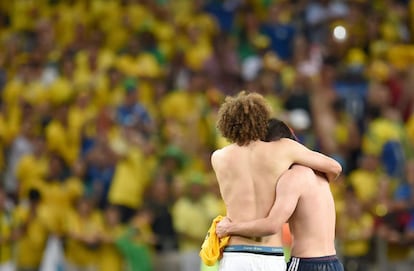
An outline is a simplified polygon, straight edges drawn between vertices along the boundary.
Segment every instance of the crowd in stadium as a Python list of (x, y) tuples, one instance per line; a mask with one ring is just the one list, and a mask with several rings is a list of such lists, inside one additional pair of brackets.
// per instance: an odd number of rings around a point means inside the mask
[(0, 165), (1, 171), (0, 206), (0, 271), (39, 271), (52, 236), (59, 239), (63, 247), (65, 271), (198, 270), (200, 263), (198, 252), (212, 219), (226, 211), (210, 163), (211, 152), (227, 144), (217, 132), (215, 125), (217, 110), (225, 97), (246, 90), (261, 93), (273, 108), (274, 115), (292, 126), (301, 144), (338, 159), (344, 170), (339, 180), (331, 184), (337, 211), (337, 248), (347, 271), (368, 270), (386, 265), (386, 270), (400, 271), (411, 270), (414, 263), (414, 65), (414, 1), (404, 0), (89, 0), (0, 0)]

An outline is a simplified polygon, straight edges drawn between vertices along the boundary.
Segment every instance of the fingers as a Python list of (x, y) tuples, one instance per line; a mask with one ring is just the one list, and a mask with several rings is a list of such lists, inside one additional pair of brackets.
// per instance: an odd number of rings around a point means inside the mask
[(231, 223), (231, 220), (228, 218), (226, 217), (218, 223), (216, 227), (216, 233), (219, 238), (221, 238), (227, 236), (228, 236), (228, 229)]

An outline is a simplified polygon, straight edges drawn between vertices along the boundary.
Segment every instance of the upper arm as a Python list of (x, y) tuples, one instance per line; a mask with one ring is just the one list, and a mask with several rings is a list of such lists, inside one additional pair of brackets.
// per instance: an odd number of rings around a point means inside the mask
[(279, 179), (276, 190), (276, 199), (274, 204), (268, 216), (273, 227), (279, 229), (291, 216), (295, 210), (304, 186), (302, 181), (305, 177), (302, 172), (294, 169), (290, 169), (283, 174)]
[(341, 165), (335, 160), (323, 154), (309, 149), (303, 145), (293, 140), (287, 139), (282, 139), (287, 146), (287, 155), (291, 160), (294, 163), (300, 164), (321, 172), (326, 173), (329, 180), (332, 180), (339, 176), (342, 170)]

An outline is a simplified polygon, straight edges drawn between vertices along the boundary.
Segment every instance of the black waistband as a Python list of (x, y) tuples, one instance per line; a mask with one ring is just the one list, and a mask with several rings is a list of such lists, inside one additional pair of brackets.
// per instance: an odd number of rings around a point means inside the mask
[(224, 248), (224, 252), (229, 252), (246, 253), (276, 256), (284, 256), (283, 248), (281, 247), (269, 247), (263, 246), (243, 245), (231, 245)]
[(303, 257), (305, 258), (300, 257), (296, 257), (292, 256), (290, 260), (291, 262), (292, 260), (293, 259), (299, 259), (301, 263), (307, 263), (328, 262), (337, 261), (338, 259), (336, 255), (328, 255), (330, 256), (314, 257)]

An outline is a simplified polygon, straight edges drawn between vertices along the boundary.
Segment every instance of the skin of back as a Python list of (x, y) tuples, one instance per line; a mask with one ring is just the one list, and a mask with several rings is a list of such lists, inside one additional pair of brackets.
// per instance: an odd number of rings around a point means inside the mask
[[(336, 171), (340, 172), (336, 164), (330, 165), (330, 161), (316, 153), (306, 148), (291, 140), (284, 139), (273, 142), (253, 141), (245, 146), (239, 146), (236, 144), (232, 144), (214, 152), (212, 156), (212, 165), (218, 181), (222, 197), (226, 205), (227, 217), (234, 222), (244, 222), (266, 217), (269, 213), (275, 201), (276, 194), (275, 194), (278, 178), (295, 163), (301, 163), (326, 172), (332, 166), (332, 171)], [(272, 246), (281, 246), (282, 243), (280, 231), (273, 234), (257, 239), (239, 236), (233, 236), (230, 240), (230, 245), (237, 244)]]
[(309, 168), (302, 166), (296, 165), (290, 170), (291, 176), (289, 181), (295, 182), (296, 185), (301, 187), (301, 193), (295, 210), (289, 220), (289, 224), (292, 235), (294, 236), (292, 246), (292, 255), (298, 257), (316, 257), (332, 255), (336, 254), (334, 242), (335, 238), (335, 210), (334, 201), (329, 184), (324, 176), (315, 173)]

